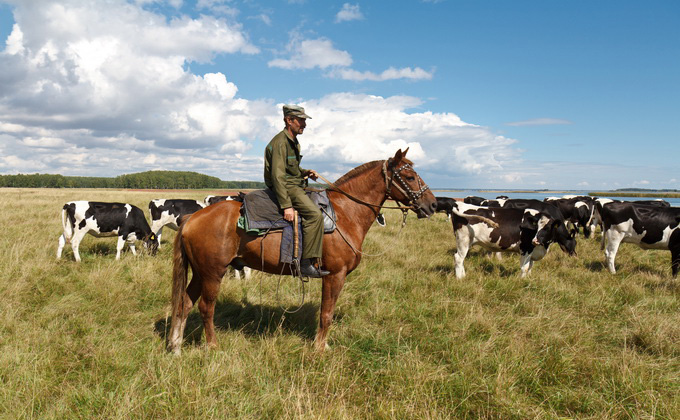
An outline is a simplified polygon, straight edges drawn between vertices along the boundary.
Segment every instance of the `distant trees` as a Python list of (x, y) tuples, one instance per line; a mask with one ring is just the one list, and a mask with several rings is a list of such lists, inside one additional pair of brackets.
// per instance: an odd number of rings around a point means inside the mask
[(261, 182), (249, 181), (223, 181), (218, 178), (194, 172), (180, 171), (148, 171), (139, 173), (121, 175), (114, 178), (66, 176), (55, 174), (34, 174), (0, 175), (0, 187), (39, 188), (111, 188), (144, 189), (254, 189), (265, 188), (265, 184)]

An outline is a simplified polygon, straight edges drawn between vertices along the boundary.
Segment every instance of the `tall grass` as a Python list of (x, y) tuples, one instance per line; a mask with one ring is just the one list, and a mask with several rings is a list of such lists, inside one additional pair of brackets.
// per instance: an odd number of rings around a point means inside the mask
[[(182, 356), (167, 355), (163, 347), (169, 312), (172, 232), (165, 231), (163, 247), (157, 256), (133, 257), (128, 250), (115, 262), (115, 240), (86, 237), (80, 248), (82, 263), (75, 263), (68, 245), (60, 262), (55, 259), (62, 203), (77, 199), (130, 202), (146, 210), (149, 199), (164, 197), (163, 193), (98, 190), (1, 189), (0, 212), (5, 232), (0, 238), (0, 380), (0, 417), (9, 419), (128, 418), (372, 418), (496, 418), (680, 419), (680, 321), (679, 282), (670, 277), (670, 254), (663, 251), (645, 251), (623, 244), (617, 259), (617, 276), (606, 272), (598, 241), (580, 239), (575, 259), (554, 248), (526, 279), (520, 279), (518, 257), (508, 254), (499, 261), (474, 249), (466, 260), (467, 278), (458, 281), (453, 274), (454, 241), (450, 224), (442, 214), (425, 221), (410, 216), (405, 229), (399, 230), (400, 212), (387, 212), (388, 227), (372, 227), (364, 246), (367, 256), (349, 278), (340, 298), (330, 338), (331, 350), (319, 355), (311, 345), (318, 321), (319, 280), (308, 282), (302, 307), (300, 284), (294, 279), (257, 273), (248, 281), (225, 277), (216, 310), (218, 349), (210, 352), (203, 347), (202, 324), (196, 311), (190, 316)], [(206, 192), (190, 191), (165, 197), (202, 199)]]

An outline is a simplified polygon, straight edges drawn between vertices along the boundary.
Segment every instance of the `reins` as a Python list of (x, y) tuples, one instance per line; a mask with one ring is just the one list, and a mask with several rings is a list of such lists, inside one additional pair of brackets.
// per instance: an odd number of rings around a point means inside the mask
[[(418, 192), (413, 192), (403, 180), (399, 174), (403, 169), (412, 167), (410, 164), (406, 164), (400, 167), (398, 171), (393, 171), (392, 176), (388, 180), (387, 169), (387, 161), (384, 160), (382, 170), (384, 177), (385, 175), (386, 191), (386, 195), (394, 201), (397, 202), (390, 194), (392, 185), (394, 186), (412, 201), (414, 202), (430, 188), (424, 184), (423, 185)], [(372, 204), (358, 198), (357, 198), (346, 192), (320, 174), (317, 174), (319, 178), (327, 184), (334, 190), (341, 193), (355, 202), (378, 209), (398, 209), (405, 213), (409, 210), (413, 210), (415, 206), (413, 205), (407, 207), (403, 206), (389, 206)], [(400, 185), (393, 183), (395, 176), (402, 185), (406, 187), (406, 192)]]

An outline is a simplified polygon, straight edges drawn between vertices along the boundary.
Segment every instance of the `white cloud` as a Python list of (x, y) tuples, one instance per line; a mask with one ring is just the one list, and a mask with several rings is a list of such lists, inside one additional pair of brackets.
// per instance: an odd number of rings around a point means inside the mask
[(506, 123), (506, 125), (511, 126), (529, 126), (550, 125), (565, 125), (572, 124), (572, 122), (568, 120), (563, 119), (551, 118), (536, 118), (522, 121), (512, 122)]
[(432, 80), (433, 74), (418, 67), (413, 69), (409, 68), (404, 68), (398, 69), (391, 67), (380, 74), (376, 74), (368, 71), (364, 72), (360, 72), (349, 68), (337, 69), (328, 74), (332, 77), (339, 78), (346, 80), (361, 81), (382, 81), (400, 79), (423, 80)]
[(383, 97), (363, 94), (335, 93), (319, 99), (306, 101), (303, 105), (313, 117), (300, 141), (304, 149), (305, 159), (323, 166), (316, 169), (333, 176), (338, 177), (359, 163), (390, 157), (400, 148), (410, 147), (408, 156), (416, 162), (419, 168), (451, 175), (500, 171), (506, 159), (515, 159), (519, 156), (513, 148), (515, 141), (497, 135), (486, 128), (467, 123), (453, 113), (407, 112), (422, 105), (421, 99), (407, 96)]
[(362, 13), (358, 4), (352, 5), (348, 3), (344, 3), (341, 10), (336, 14), (335, 22), (337, 23), (346, 21), (359, 20), (363, 19), (364, 17)]
[(311, 40), (300, 40), (295, 35), (287, 47), (288, 59), (279, 58), (272, 60), (267, 65), (289, 70), (318, 68), (323, 69), (329, 69), (327, 76), (329, 77), (355, 81), (383, 81), (399, 79), (424, 80), (432, 80), (433, 74), (418, 67), (414, 68), (403, 68), (399, 69), (391, 67), (379, 74), (368, 71), (360, 72), (349, 67), (353, 61), (351, 56), (348, 52), (336, 49), (330, 40), (323, 38)]
[(300, 41), (295, 39), (288, 45), (288, 50), (290, 54), (290, 59), (274, 59), (269, 62), (269, 66), (282, 68), (290, 70), (319, 68), (324, 69), (331, 66), (348, 66), (352, 64), (352, 58), (348, 52), (340, 50), (334, 48), (331, 41), (323, 38), (312, 40), (304, 40)]

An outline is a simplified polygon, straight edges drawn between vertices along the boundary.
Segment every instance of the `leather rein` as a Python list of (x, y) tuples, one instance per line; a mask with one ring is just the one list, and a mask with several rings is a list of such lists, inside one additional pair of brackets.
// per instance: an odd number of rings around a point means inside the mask
[(417, 191), (412, 190), (408, 184), (401, 177), (400, 172), (408, 168), (413, 169), (412, 165), (407, 163), (391, 171), (391, 176), (388, 175), (387, 160), (383, 162), (382, 169), (386, 187), (386, 197), (398, 203), (398, 201), (392, 195), (392, 187), (394, 187), (405, 196), (408, 198), (410, 206), (389, 206), (372, 204), (355, 197), (344, 191), (336, 185), (319, 174), (319, 178), (325, 182), (334, 190), (339, 192), (356, 202), (377, 209), (398, 209), (402, 211), (405, 217), (407, 210), (417, 210), (415, 203), (429, 188), (425, 183), (421, 183), (421, 178), (417, 176), (418, 187)]

